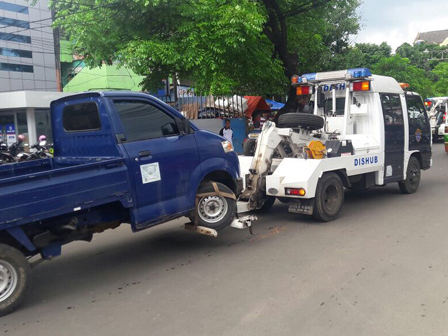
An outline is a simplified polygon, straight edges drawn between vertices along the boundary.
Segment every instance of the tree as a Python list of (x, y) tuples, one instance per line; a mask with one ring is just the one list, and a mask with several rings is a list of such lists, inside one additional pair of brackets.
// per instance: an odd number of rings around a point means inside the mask
[[(359, 4), (359, 0), (260, 0), (256, 1), (236, 0), (140, 0), (129, 1), (117, 0), (70, 0), (62, 1), (52, 0), (51, 5), (57, 13), (56, 25), (60, 26), (71, 38), (78, 53), (84, 55), (87, 65), (96, 66), (117, 61), (130, 67), (138, 74), (146, 76), (144, 87), (151, 90), (160, 85), (162, 79), (174, 75), (193, 80), (198, 90), (207, 93), (222, 94), (237, 91), (253, 94), (280, 94), (288, 90), (291, 75), (324, 67), (325, 56), (348, 44), (348, 35), (356, 32), (359, 27), (355, 10)], [(294, 94), (290, 90), (290, 97), (294, 98)], [(295, 100), (289, 99), (293, 107)]]
[(357, 43), (352, 47), (348, 47), (343, 50), (339, 53), (335, 55), (333, 59), (330, 63), (332, 63), (331, 68), (336, 69), (357, 68), (364, 67), (371, 68), (381, 60), (381, 59), (386, 58), (391, 56), (391, 52), (392, 48), (385, 42), (384, 42), (379, 45), (368, 43)]
[(393, 77), (399, 82), (409, 83), (410, 87), (409, 90), (417, 92), (424, 97), (428, 97), (433, 95), (433, 89), (431, 80), (428, 77), (425, 71), (410, 64), (410, 60), (406, 58), (402, 58), (399, 54), (391, 57), (381, 59), (377, 64), (372, 67), (372, 72), (379, 75), (383, 75)]
[(448, 63), (440, 63), (434, 68), (433, 72), (436, 77), (436, 79), (435, 83), (433, 87), (433, 95), (436, 96), (448, 96)]
[(396, 53), (402, 57), (410, 59), (410, 64), (422, 69), (423, 69), (429, 73), (440, 61), (435, 58), (431, 60), (432, 56), (437, 56), (440, 51), (446, 49), (446, 47), (441, 47), (435, 44), (428, 44), (424, 43), (418, 44), (412, 46), (407, 43), (405, 43), (397, 48)]

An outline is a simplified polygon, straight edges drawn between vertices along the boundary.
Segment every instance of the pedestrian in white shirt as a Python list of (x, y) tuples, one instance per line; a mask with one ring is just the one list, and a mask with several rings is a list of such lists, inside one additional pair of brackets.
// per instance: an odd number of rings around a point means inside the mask
[(230, 119), (225, 119), (225, 127), (220, 130), (219, 135), (220, 135), (227, 139), (232, 145), (233, 147), (233, 131), (231, 128), (231, 124)]

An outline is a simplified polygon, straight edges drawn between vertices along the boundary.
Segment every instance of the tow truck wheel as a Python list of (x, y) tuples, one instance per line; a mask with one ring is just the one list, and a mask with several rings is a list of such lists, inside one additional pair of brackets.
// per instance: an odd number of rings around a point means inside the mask
[(342, 182), (338, 175), (334, 173), (325, 173), (320, 179), (317, 186), (315, 200), (313, 216), (318, 220), (327, 222), (336, 219), (342, 207), (344, 199), (344, 190)]
[(262, 207), (259, 209), (257, 210), (260, 212), (265, 212), (269, 210), (274, 204), (276, 199), (276, 197), (268, 197), (265, 202), (264, 202)]
[(247, 139), (245, 143), (244, 141), (243, 148), (243, 152), (245, 156), (254, 156), (255, 154), (257, 143), (255, 139)]
[(406, 180), (399, 182), (399, 187), (402, 193), (407, 194), (411, 194), (416, 192), (419, 186), (420, 180), (421, 175), (420, 164), (417, 158), (411, 155), (408, 165), (407, 169)]
[[(231, 224), (234, 218), (236, 210), (236, 200), (217, 194), (213, 194), (215, 192), (213, 186), (209, 181), (200, 186), (197, 195), (206, 194), (212, 194), (206, 196), (200, 197), (197, 201), (195, 211), (198, 221), (198, 225), (213, 229), (218, 231), (226, 227)], [(233, 191), (223, 184), (215, 182), (220, 193), (233, 195)], [(193, 221), (195, 218), (189, 218)]]
[(0, 244), (0, 316), (3, 316), (11, 312), (23, 301), (28, 285), (29, 280), (30, 266), (26, 258), (19, 250), (4, 244)]

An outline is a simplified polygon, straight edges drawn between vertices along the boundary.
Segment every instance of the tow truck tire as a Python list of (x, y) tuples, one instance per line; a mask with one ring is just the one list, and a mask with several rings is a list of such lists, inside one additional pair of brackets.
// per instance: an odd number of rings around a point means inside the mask
[(304, 128), (308, 130), (317, 130), (323, 128), (324, 124), (324, 119), (321, 117), (313, 114), (305, 113), (285, 113), (280, 116), (278, 122), (278, 127), (283, 128)]
[(344, 188), (341, 180), (337, 174), (333, 173), (325, 173), (319, 180), (317, 186), (314, 207), (313, 216), (320, 221), (328, 222), (337, 218), (344, 202)]
[(269, 210), (274, 205), (276, 198), (277, 197), (268, 197), (266, 201), (265, 201), (263, 205), (259, 210), (258, 208), (258, 212), (265, 212)]
[[(197, 201), (195, 212), (195, 216), (197, 216), (198, 221), (198, 225), (213, 229), (218, 231), (230, 225), (234, 219), (236, 211), (236, 200), (219, 195), (209, 195), (211, 196), (200, 197)], [(211, 182), (207, 182), (200, 185), (197, 195), (215, 192)], [(215, 182), (220, 192), (230, 194), (234, 194), (230, 188), (219, 182)], [(189, 217), (194, 222), (194, 218)]]
[(406, 180), (399, 182), (399, 187), (402, 193), (407, 194), (411, 194), (416, 192), (419, 186), (421, 175), (420, 164), (417, 158), (411, 155), (408, 165), (407, 169)]
[(30, 270), (30, 266), (24, 255), (18, 250), (8, 245), (0, 244), (0, 316), (4, 316), (14, 311), (24, 298), (28, 287)]
[(243, 152), (245, 156), (253, 156), (255, 155), (256, 147), (257, 143), (255, 139), (249, 139), (245, 141), (243, 145)]

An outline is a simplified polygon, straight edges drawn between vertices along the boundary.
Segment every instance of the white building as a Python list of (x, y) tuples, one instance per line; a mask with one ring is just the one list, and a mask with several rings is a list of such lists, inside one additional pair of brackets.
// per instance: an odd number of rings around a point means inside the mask
[(29, 5), (33, 1), (19, 0), (0, 0), (0, 92), (6, 92), (26, 90), (47, 91), (57, 91), (57, 83), (54, 35), (51, 27), (52, 21), (51, 12), (48, 8), (48, 0), (38, 0), (34, 6)]
[(9, 137), (9, 142), (13, 141), (18, 134), (24, 134), (27, 139), (26, 143), (33, 144), (37, 142), (38, 135), (47, 135), (49, 142), (52, 142), (52, 138), (50, 112), (50, 104), (53, 100), (73, 94), (73, 93), (50, 92), (34, 91), (18, 91), (16, 92), (6, 92), (0, 93), (0, 139), (6, 142)]

